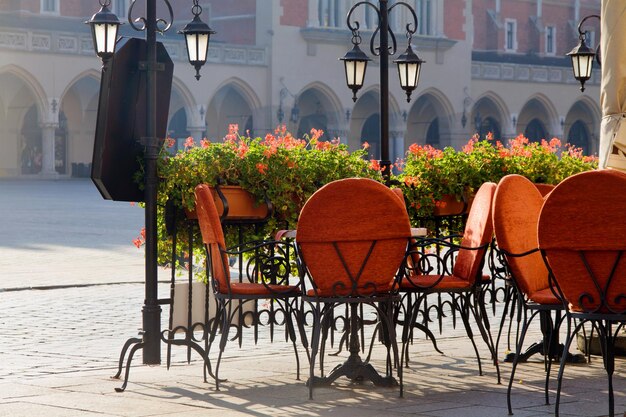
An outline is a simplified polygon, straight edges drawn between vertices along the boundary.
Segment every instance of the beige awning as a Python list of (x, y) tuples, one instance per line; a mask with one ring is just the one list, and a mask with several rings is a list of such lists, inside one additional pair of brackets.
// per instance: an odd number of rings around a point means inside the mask
[(626, 171), (626, 34), (626, 0), (603, 0), (601, 12), (601, 49), (600, 54), (602, 62), (602, 73), (600, 102), (603, 116), (601, 124), (599, 155), (601, 169), (608, 167)]

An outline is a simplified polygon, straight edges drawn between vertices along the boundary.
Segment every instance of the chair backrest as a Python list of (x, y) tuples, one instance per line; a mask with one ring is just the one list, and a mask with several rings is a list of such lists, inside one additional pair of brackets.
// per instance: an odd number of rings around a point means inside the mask
[(476, 280), (481, 272), (487, 248), (486, 247), (491, 241), (493, 236), (493, 227), (491, 219), (491, 211), (492, 201), (496, 185), (495, 183), (487, 182), (481, 186), (475, 196), (469, 213), (461, 242), (461, 247), (472, 248), (485, 247), (480, 249), (460, 249), (453, 267), (453, 275), (465, 280), (472, 284), (476, 283)]
[[(531, 181), (521, 175), (514, 174), (503, 177), (499, 182), (494, 196), (493, 207), (493, 221), (495, 237), (499, 248), (510, 254), (519, 255), (538, 248), (537, 231), (539, 216), (544, 200), (540, 191)], [(506, 260), (514, 280), (520, 291), (529, 297), (536, 292), (549, 287), (548, 270), (539, 251), (523, 256), (507, 256)]]
[(544, 199), (555, 187), (555, 185), (542, 183), (533, 183), (533, 184), (539, 192)]
[(611, 170), (582, 172), (568, 178), (558, 185), (547, 197), (540, 214), (538, 228), (538, 236), (539, 246), (571, 310), (583, 312), (614, 313), (626, 313), (626, 228), (626, 174)]
[(210, 256), (211, 274), (215, 290), (222, 293), (228, 292), (230, 275), (227, 255), (221, 251), (226, 247), (224, 235), (218, 212), (210, 188), (207, 184), (199, 184), (195, 190), (195, 201), (199, 224), (203, 241), (207, 249)]
[(373, 180), (352, 178), (336, 181), (325, 185), (311, 196), (302, 209), (298, 223), (296, 239), (302, 259), (310, 275), (318, 295), (329, 296), (366, 296), (390, 291), (406, 251), (410, 230), (408, 215), (403, 202), (387, 187)]

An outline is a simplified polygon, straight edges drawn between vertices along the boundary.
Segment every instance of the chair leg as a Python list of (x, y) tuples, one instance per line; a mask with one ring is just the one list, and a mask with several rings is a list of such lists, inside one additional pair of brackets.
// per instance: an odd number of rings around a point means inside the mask
[(319, 303), (317, 303), (313, 309), (312, 337), (311, 344), (311, 351), (309, 375), (309, 379), (307, 383), (309, 390), (309, 400), (313, 400), (314, 373), (315, 365), (315, 361), (320, 341), (321, 325), (320, 315), (321, 315)]
[(219, 352), (215, 370), (216, 390), (219, 391), (219, 368), (221, 363), (222, 355), (228, 340), (228, 335), (230, 328), (230, 324), (232, 320), (232, 309), (231, 300), (223, 304), (222, 311), (222, 332), (219, 347), (220, 351)]
[(607, 375), (609, 402), (609, 417), (614, 417), (614, 403), (613, 380), (614, 369), (615, 351), (614, 349), (615, 337), (612, 330), (612, 322), (607, 320), (605, 323), (598, 323), (598, 327), (600, 340), (600, 344), (602, 348), (603, 363)]
[[(555, 402), (555, 417), (559, 416), (560, 399), (562, 386), (562, 380), (566, 363), (567, 363), (567, 355), (563, 354), (561, 357), (558, 376), (557, 377), (557, 390)], [(571, 320), (568, 316), (567, 321), (567, 337), (564, 346), (564, 352), (568, 352), (573, 339), (576, 334), (586, 321), (582, 320), (575, 326), (573, 332), (571, 329)]]
[(527, 330), (529, 326), (536, 314), (538, 314), (538, 310), (533, 312), (530, 318), (528, 318), (525, 309), (523, 313), (524, 318), (521, 333), (517, 339), (514, 358), (511, 370), (511, 373), (507, 390), (507, 403), (508, 411), (509, 415), (513, 415), (511, 400), (511, 396), (512, 386), (514, 379), (516, 368), (519, 362), (519, 360), (523, 346), (523, 344)]
[(296, 379), (300, 381), (300, 363), (297, 345), (296, 340), (296, 334), (293, 322), (291, 315), (292, 314), (290, 302), (292, 302), (288, 299), (284, 299), (285, 320), (286, 328), (288, 336), (292, 343), (294, 350), (296, 360), (297, 372)]
[[(484, 292), (479, 289), (479, 293), (474, 295), (475, 302), (473, 308), (470, 302), (470, 307), (476, 321), (483, 340), (486, 344), (491, 353), (494, 366), (496, 368), (497, 380), (497, 384), (501, 384), (501, 379), (498, 359), (496, 349), (491, 332), (491, 330), (484, 299)], [(469, 302), (469, 295), (468, 298), (468, 303)]]
[[(507, 314), (511, 306), (511, 297), (513, 296), (512, 292), (514, 291), (514, 286), (508, 285), (505, 290), (505, 294), (504, 305), (500, 321), (499, 328), (496, 340), (495, 346), (496, 356), (498, 353), (500, 340), (501, 340), (502, 333), (506, 320), (508, 314)], [(509, 344), (509, 350), (510, 348), (510, 342)]]

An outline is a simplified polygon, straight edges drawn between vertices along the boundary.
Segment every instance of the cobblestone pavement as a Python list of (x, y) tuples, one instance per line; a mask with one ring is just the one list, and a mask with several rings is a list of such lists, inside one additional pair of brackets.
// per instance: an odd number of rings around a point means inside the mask
[[(141, 366), (141, 352), (134, 359), (128, 391), (120, 395), (113, 391), (121, 382), (109, 379), (115, 372), (121, 347), (127, 338), (136, 336), (140, 325), (143, 300), (143, 253), (130, 244), (143, 223), (143, 211), (126, 203), (103, 201), (90, 181), (66, 181), (0, 181), (0, 412), (0, 416), (188, 416), (364, 416), (506, 416), (506, 386), (511, 364), (501, 363), (504, 384), (498, 385), (485, 348), (479, 339), (485, 375), (478, 377), (476, 361), (463, 330), (446, 327), (438, 340), (444, 355), (437, 354), (428, 340), (417, 338), (411, 348), (411, 367), (404, 370), (405, 396), (399, 400), (397, 389), (352, 384), (341, 378), (332, 387), (315, 389), (315, 400), (309, 402), (307, 387), (295, 378), (295, 363), (292, 346), (278, 340), (268, 346), (266, 332), (257, 347), (248, 338), (241, 349), (229, 342), (220, 373), (227, 380), (219, 392), (201, 380), (202, 366), (195, 352), (189, 365), (183, 348), (175, 348), (171, 370), (163, 366)], [(606, 379), (600, 358), (594, 358), (591, 364), (567, 366), (561, 416), (600, 416), (607, 413)], [(543, 403), (544, 368), (538, 357), (520, 366), (514, 383), (513, 404), (516, 417), (552, 416), (554, 408)], [(615, 387), (617, 416), (626, 410), (623, 358), (616, 363)], [(385, 369), (384, 350), (376, 348), (371, 363), (378, 369)], [(344, 351), (338, 356), (326, 356), (327, 371), (346, 358)], [(304, 351), (300, 348), (304, 381), (308, 371)], [(168, 297), (168, 283), (159, 284), (160, 297)], [(167, 328), (168, 307), (163, 308), (162, 328)], [(535, 328), (526, 340), (537, 340), (539, 330)], [(553, 402), (555, 383), (553, 377), (550, 397)], [(165, 362), (165, 346), (160, 357)]]

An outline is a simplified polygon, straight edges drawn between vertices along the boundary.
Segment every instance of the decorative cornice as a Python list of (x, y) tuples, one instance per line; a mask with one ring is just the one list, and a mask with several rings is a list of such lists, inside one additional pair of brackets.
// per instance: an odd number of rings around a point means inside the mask
[[(347, 29), (331, 28), (323, 28), (307, 27), (300, 30), (301, 35), (307, 43), (318, 44), (350, 45), (351, 32)], [(414, 35), (413, 40), (413, 44), (420, 50), (447, 50), (453, 47), (458, 41), (442, 37)], [(404, 36), (396, 36), (398, 43), (398, 50), (407, 45)], [(369, 40), (373, 32), (370, 30), (361, 30), (363, 39)]]
[[(492, 62), (483, 62), (474, 60), (472, 63), (471, 75), (473, 80), (483, 80), (506, 81), (561, 84), (570, 84), (575, 85), (579, 83), (574, 79), (572, 69), (560, 66), (536, 65), (514, 63)], [(589, 85), (599, 85), (601, 76), (599, 71), (595, 71), (593, 78), (586, 83)]]

